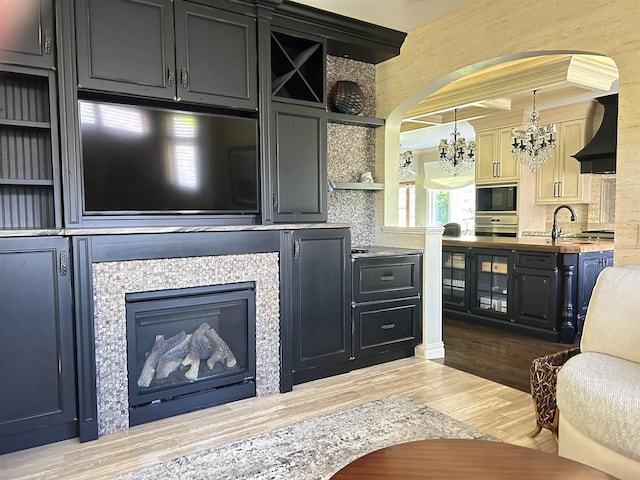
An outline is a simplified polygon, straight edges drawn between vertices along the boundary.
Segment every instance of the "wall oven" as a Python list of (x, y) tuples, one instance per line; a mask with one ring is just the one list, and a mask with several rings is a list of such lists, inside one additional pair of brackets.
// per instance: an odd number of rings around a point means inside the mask
[(490, 214), (476, 212), (476, 223), (475, 232), (476, 236), (492, 236), (513, 237), (517, 237), (518, 218), (517, 214), (510, 214), (502, 212), (494, 215)]

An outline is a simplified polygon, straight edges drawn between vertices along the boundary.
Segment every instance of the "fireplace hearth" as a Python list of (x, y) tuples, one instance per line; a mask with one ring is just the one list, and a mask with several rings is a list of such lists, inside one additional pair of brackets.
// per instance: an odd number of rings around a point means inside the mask
[(132, 293), (125, 294), (127, 318), (127, 338), (129, 393), (129, 425), (135, 425), (170, 416), (254, 396), (256, 392), (255, 382), (256, 370), (255, 341), (255, 285), (251, 282)]

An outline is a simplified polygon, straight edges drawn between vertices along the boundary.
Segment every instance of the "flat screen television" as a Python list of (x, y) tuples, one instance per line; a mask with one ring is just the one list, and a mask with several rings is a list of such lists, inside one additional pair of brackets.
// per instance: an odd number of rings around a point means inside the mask
[(153, 106), (128, 105), (85, 99), (79, 101), (79, 113), (83, 171), (84, 209), (86, 214), (105, 215), (140, 214), (258, 214), (259, 176), (257, 138), (257, 120), (253, 118), (160, 108)]

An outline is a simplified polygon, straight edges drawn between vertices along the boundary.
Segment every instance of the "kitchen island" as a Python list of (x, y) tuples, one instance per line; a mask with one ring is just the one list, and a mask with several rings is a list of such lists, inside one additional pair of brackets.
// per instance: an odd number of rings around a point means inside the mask
[(443, 308), (446, 316), (493, 327), (511, 330), (535, 337), (572, 344), (579, 340), (591, 293), (596, 280), (603, 268), (613, 265), (613, 241), (593, 238), (561, 238), (554, 245), (548, 237), (527, 237), (521, 238), (464, 236), (460, 237), (442, 237), (442, 256)]

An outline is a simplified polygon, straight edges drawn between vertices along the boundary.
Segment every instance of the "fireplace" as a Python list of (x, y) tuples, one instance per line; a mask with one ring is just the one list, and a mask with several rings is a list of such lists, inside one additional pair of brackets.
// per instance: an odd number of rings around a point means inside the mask
[[(96, 424), (98, 437), (128, 429), (134, 422), (130, 421), (127, 322), (127, 297), (144, 292), (166, 291), (215, 286), (223, 288), (245, 282), (255, 285), (255, 337), (248, 341), (255, 341), (255, 394), (259, 397), (278, 393), (280, 381), (279, 256), (276, 252), (251, 254), (227, 255), (92, 262), (93, 311), (96, 375), (95, 379), (96, 395)], [(167, 338), (176, 333), (167, 332), (163, 334)], [(167, 408), (172, 403), (164, 402)]]
[(255, 396), (256, 357), (255, 352), (255, 286), (253, 281), (221, 285), (129, 293), (125, 294), (127, 325), (127, 354), (130, 426), (232, 401)]

